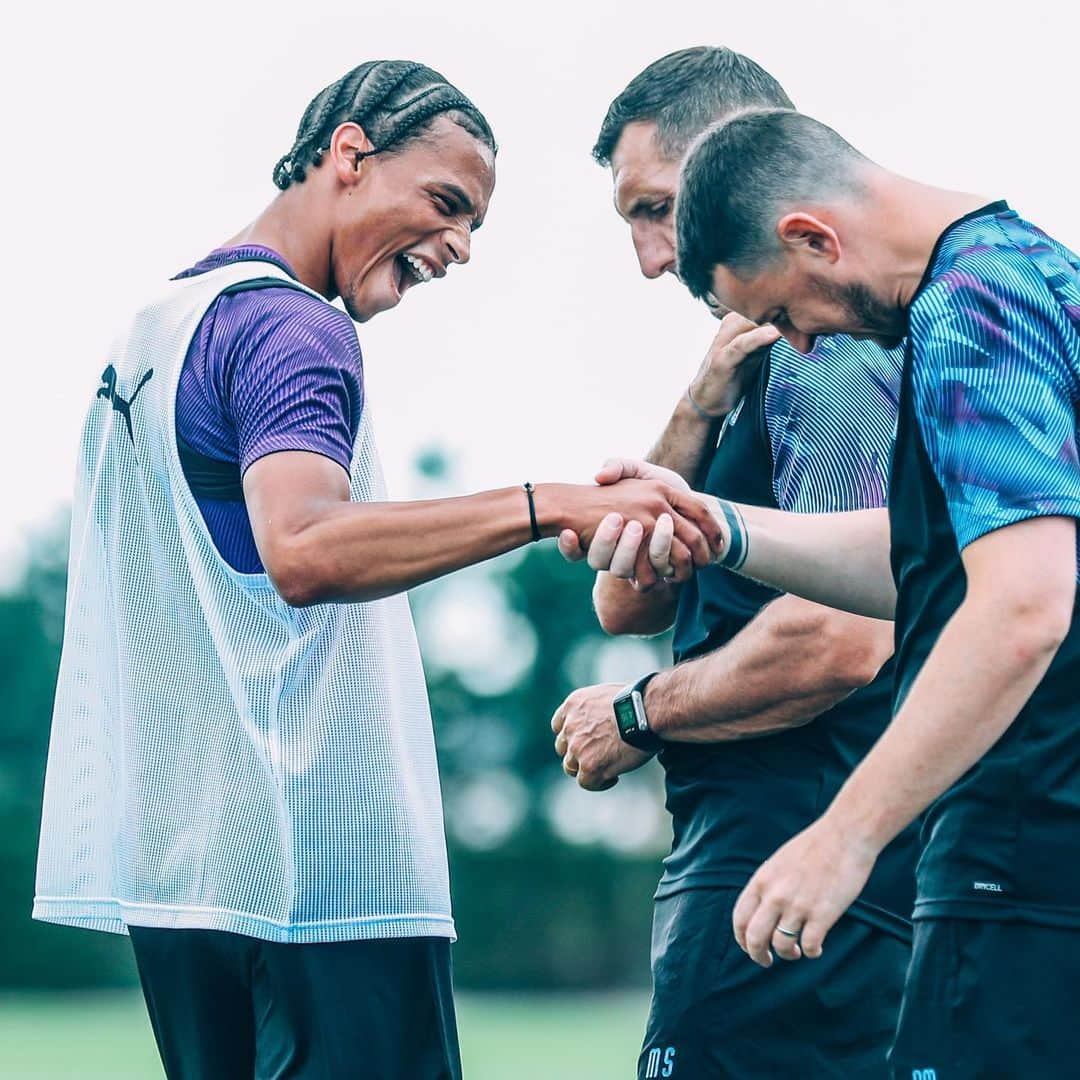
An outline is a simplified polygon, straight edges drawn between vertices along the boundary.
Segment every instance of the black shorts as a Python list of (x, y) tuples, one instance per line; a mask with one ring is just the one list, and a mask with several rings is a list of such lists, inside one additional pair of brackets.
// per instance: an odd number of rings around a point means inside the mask
[(1048, 927), (1018, 922), (938, 918), (916, 921), (913, 958), (903, 1000), (895, 1045), (889, 1056), (892, 1077), (907, 1080), (1054, 1080), (1080, 1076), (1080, 1051), (1077, 1047), (1076, 1025), (1080, 1010), (1080, 930)]
[(902, 939), (846, 915), (830, 932), (821, 958), (790, 963), (777, 959), (769, 970), (758, 967), (739, 948), (732, 934), (732, 910), (740, 890), (725, 888), (684, 891), (656, 901), (652, 948), (653, 996), (637, 1073), (640, 1080), (711, 1080), (715, 1078), (797, 1080), (880, 1078), (887, 1076), (886, 1055), (894, 1033), (910, 948)]
[(224, 932), (130, 927), (131, 938), (154, 1033), (169, 1080), (404, 1080), (460, 1080), (461, 1072), (452, 994), (449, 940), (438, 938), (403, 938), (312, 944), (278, 944)]

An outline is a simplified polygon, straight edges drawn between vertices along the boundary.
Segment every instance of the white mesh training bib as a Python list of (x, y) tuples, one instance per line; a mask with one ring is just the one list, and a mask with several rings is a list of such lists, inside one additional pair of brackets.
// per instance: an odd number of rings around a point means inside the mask
[[(127, 924), (226, 930), (275, 941), (304, 942), (415, 935), (453, 937), (439, 782), (425, 684), (408, 602), (404, 594), (370, 603), (290, 608), (263, 575), (237, 574), (219, 556), (181, 470), (174, 429), (176, 387), (187, 349), (202, 316), (224, 288), (259, 278), (290, 278), (271, 264), (249, 261), (174, 282), (138, 312), (110, 359), (85, 423), (73, 509), (66, 623), (47, 770), (34, 918), (121, 933)], [(353, 501), (386, 498), (366, 401), (350, 474)]]

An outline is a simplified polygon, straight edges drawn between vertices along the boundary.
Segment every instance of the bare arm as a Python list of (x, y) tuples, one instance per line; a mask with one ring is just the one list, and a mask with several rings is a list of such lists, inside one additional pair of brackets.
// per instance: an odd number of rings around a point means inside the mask
[(1029, 519), (990, 533), (969, 545), (961, 554), (968, 581), (967, 595), (943, 630), (892, 724), (845, 784), (824, 816), (778, 851), (750, 880), (735, 909), (735, 937), (758, 963), (770, 965), (769, 945), (789, 958), (798, 958), (798, 950), (773, 936), (776, 924), (801, 928), (802, 953), (817, 957), (827, 932), (861, 890), (881, 849), (987, 752), (1007, 730), (1042, 679), (1070, 626), (1076, 597), (1076, 522), (1070, 518)]
[(768, 605), (723, 648), (659, 674), (647, 685), (645, 704), (651, 726), (666, 740), (682, 742), (715, 742), (758, 737), (808, 723), (855, 690), (869, 684), (892, 653), (892, 624), (830, 609), (787, 594)]
[[(650, 724), (663, 739), (675, 742), (714, 743), (764, 736), (808, 723), (856, 689), (869, 683), (892, 652), (892, 624), (834, 611), (788, 595), (768, 605), (722, 649), (657, 674), (647, 686), (645, 702)], [(621, 686), (608, 684), (574, 690), (552, 717), (556, 753), (564, 758), (564, 768), (589, 790), (606, 790), (623, 773), (641, 766), (650, 756), (624, 744), (614, 723), (612, 703)]]
[[(316, 453), (293, 451), (270, 454), (256, 461), (244, 474), (244, 495), (257, 547), (270, 579), (286, 601), (297, 606), (330, 601), (366, 601), (389, 595), (530, 542), (531, 534), (526, 495), (520, 488), (510, 488), (458, 498), (417, 502), (351, 502), (347, 474), (335, 463)], [(556, 484), (536, 485), (535, 502), (541, 535), (553, 536), (570, 527), (588, 543), (601, 519), (613, 511), (644, 520), (650, 532), (659, 516), (678, 506), (674, 526), (699, 564), (706, 561), (717, 534), (708, 509), (683, 493), (654, 482), (632, 489)]]
[[(896, 596), (890, 561), (890, 527), (886, 508), (824, 514), (802, 514), (716, 501), (724, 523), (726, 551), (742, 543), (744, 556), (732, 569), (745, 576), (824, 605), (879, 619), (893, 619)], [(728, 566), (729, 554), (720, 560)]]

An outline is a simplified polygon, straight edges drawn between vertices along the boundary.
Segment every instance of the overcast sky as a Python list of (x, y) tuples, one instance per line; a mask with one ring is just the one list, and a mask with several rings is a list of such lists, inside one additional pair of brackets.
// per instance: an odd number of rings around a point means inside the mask
[(1075, 248), (1080, 245), (1076, 197), (1080, 156), (1076, 134), (1077, 4), (859, 0), (755, 0), (743, 4), (617, 3), (475, 3), (219, 3), (160, 4), (20, 5), (20, 16), (7, 16), (1, 68), (4, 120), (6, 392), (3, 397), (0, 555), (17, 553), (26, 530), (68, 499), (81, 416), (101, 370), (111, 330), (133, 296), (195, 261), (254, 217), (274, 193), (269, 172), (290, 144), (301, 112), (315, 92), (361, 60), (416, 58), (440, 70), (485, 110), (500, 143), (497, 188), (470, 265), (408, 295), (399, 308), (360, 328), (368, 392), (393, 497), (411, 494), (410, 463), (421, 448), (439, 444), (452, 453), (462, 491), (534, 480), (583, 479), (610, 453), (640, 453), (657, 432), (711, 339), (716, 323), (672, 280), (648, 283), (639, 275), (626, 228), (612, 211), (609, 175), (590, 161), (589, 150), (610, 99), (649, 61), (673, 49), (696, 44), (725, 44), (753, 56), (779, 78), (799, 107), (827, 122), (881, 164), (922, 180), (1009, 199), (1018, 210)]

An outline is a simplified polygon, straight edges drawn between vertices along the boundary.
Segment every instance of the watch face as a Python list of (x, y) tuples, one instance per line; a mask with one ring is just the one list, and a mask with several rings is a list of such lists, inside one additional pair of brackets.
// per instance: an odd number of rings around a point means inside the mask
[(615, 699), (614, 710), (618, 727), (621, 733), (637, 730), (638, 725), (633, 703), (630, 695)]

